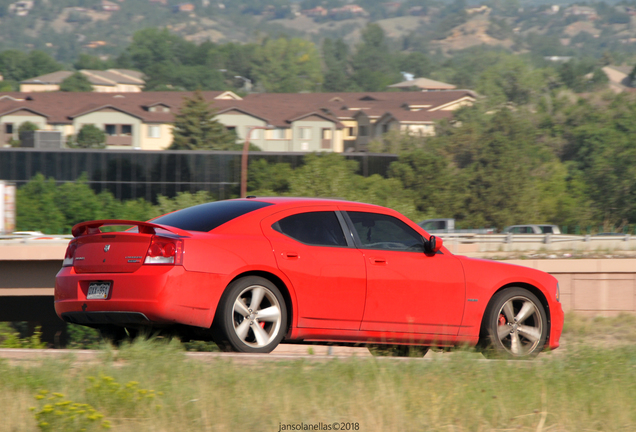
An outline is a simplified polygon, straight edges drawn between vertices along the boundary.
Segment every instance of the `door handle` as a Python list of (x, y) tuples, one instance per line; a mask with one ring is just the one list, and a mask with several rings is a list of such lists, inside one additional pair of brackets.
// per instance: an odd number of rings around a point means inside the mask
[(291, 259), (297, 259), (299, 258), (299, 254), (296, 252), (283, 252), (282, 255), (284, 258)]
[(385, 265), (387, 264), (387, 262), (386, 258), (380, 257), (371, 257), (369, 259), (372, 264)]

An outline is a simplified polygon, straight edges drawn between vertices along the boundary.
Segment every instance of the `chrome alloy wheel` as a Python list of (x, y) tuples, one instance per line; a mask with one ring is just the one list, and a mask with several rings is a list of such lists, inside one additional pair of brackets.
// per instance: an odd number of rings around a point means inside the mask
[(255, 348), (261, 348), (266, 346), (274, 340), (281, 330), (282, 322), (281, 306), (276, 296), (269, 288), (261, 285), (250, 285), (241, 291), (234, 303), (233, 308), (233, 325), (236, 336), (247, 346)]
[(504, 350), (514, 356), (525, 356), (534, 351), (542, 340), (543, 328), (545, 324), (542, 319), (542, 315), (534, 302), (528, 298), (523, 296), (514, 296), (506, 301), (500, 309), (498, 315), (497, 337)]

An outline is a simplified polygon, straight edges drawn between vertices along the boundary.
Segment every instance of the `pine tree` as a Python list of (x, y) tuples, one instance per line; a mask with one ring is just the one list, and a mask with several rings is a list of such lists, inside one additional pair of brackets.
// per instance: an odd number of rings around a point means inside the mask
[(237, 138), (235, 134), (227, 130), (224, 125), (214, 119), (215, 112), (204, 99), (201, 91), (195, 91), (191, 98), (185, 97), (179, 114), (175, 115), (175, 119), (173, 131), (173, 141), (170, 147), (173, 150), (236, 150), (241, 147), (235, 143)]

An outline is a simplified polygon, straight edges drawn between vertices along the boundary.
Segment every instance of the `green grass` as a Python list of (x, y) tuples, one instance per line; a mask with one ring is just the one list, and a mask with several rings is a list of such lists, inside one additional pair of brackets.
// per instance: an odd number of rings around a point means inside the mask
[[(636, 430), (636, 348), (630, 344), (601, 349), (582, 344), (570, 345), (564, 354), (548, 353), (532, 361), (484, 361), (470, 350), (441, 355), (430, 361), (395, 361), (355, 358), (323, 362), (299, 361), (240, 364), (220, 358), (207, 363), (186, 358), (183, 346), (177, 342), (155, 341), (138, 341), (117, 351), (105, 348), (98, 363), (77, 365), (71, 357), (60, 361), (49, 360), (17, 366), (0, 361), (0, 405), (3, 409), (0, 431), (73, 430), (104, 430), (105, 426), (117, 431), (279, 431), (279, 424), (357, 422), (361, 431), (603, 431)], [(67, 409), (54, 403), (93, 409), (87, 415), (72, 419)], [(39, 415), (47, 404), (52, 406), (45, 416)], [(44, 417), (47, 425), (37, 427)]]

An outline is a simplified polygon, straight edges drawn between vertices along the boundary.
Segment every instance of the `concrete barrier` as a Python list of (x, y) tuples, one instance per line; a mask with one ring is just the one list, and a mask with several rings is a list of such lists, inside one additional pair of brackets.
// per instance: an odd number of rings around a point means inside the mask
[[(67, 243), (65, 240), (38, 244), (0, 244), (0, 321), (27, 321), (43, 326), (43, 339), (50, 343), (57, 345), (63, 344), (66, 336), (66, 325), (54, 314), (53, 299), (55, 276), (61, 267)], [(623, 313), (636, 313), (636, 259), (626, 258), (624, 259), (553, 259), (507, 260), (505, 262), (538, 269), (554, 275), (559, 280), (563, 310), (594, 316), (611, 316)]]

